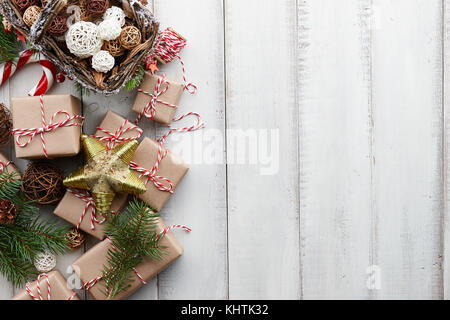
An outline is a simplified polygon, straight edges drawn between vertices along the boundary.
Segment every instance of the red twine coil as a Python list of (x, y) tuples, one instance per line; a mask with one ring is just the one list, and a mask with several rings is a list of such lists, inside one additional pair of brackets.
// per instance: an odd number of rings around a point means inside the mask
[[(13, 129), (12, 132), (13, 135), (18, 135), (16, 139), (16, 144), (20, 147), (26, 147), (31, 142), (35, 135), (39, 134), (41, 138), (42, 145), (45, 157), (48, 158), (47, 150), (45, 142), (44, 133), (52, 131), (62, 127), (81, 126), (85, 119), (85, 118), (79, 115), (75, 115), (71, 116), (67, 111), (60, 110), (54, 113), (51, 118), (49, 123), (47, 124), (45, 119), (43, 99), (43, 95), (41, 95), (40, 98), (41, 118), (42, 122), (42, 127), (38, 128), (21, 128)], [(56, 117), (61, 114), (66, 115), (66, 119), (62, 121), (58, 122), (54, 122)], [(70, 122), (77, 119), (82, 119), (81, 123)], [(22, 139), (26, 139), (23, 143), (19, 141)]]

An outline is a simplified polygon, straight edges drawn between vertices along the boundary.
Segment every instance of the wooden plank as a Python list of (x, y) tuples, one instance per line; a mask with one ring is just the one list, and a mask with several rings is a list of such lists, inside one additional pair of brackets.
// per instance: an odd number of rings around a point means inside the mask
[[(296, 33), (296, 1), (249, 0), (245, 1), (230, 0), (225, 2), (226, 99), (227, 147), (229, 273), (229, 299), (300, 299), (299, 234), (298, 162), (297, 156), (298, 142), (298, 111), (296, 103), (296, 59), (295, 55)], [(261, 156), (268, 154), (268, 160)]]
[(371, 169), (372, 147), (371, 135), (370, 72), (370, 1), (351, 1), (311, 0), (299, 2), (298, 12), (299, 28), (298, 54), (299, 68), (298, 101), (300, 113), (300, 219), (302, 279), (304, 299), (365, 299), (370, 297), (366, 284), (366, 269), (371, 263)]
[(450, 154), (450, 129), (449, 125), (450, 115), (450, 90), (448, 89), (450, 84), (450, 0), (443, 0), (443, 44), (444, 48), (443, 55), (443, 94), (444, 116), (443, 155), (443, 163), (444, 185), (443, 193), (444, 195), (444, 208), (442, 221), (443, 221), (443, 275), (444, 299), (450, 299), (450, 286), (448, 285), (450, 278), (450, 218), (449, 216), (450, 200), (449, 196), (450, 184), (449, 178), (450, 174), (449, 160)]
[(377, 299), (434, 299), (442, 297), (443, 286), (442, 281), (441, 214), (443, 202), (442, 179), (442, 26), (442, 1), (417, 0), (412, 3), (408, 0), (389, 1), (378, 0), (373, 2), (380, 12), (380, 27), (373, 31), (372, 61), (373, 79), (374, 161), (373, 180), (376, 240), (375, 246), (376, 250), (375, 264), (379, 266), (381, 273), (381, 289), (375, 293)]
[[(174, 134), (169, 138), (168, 147), (190, 164), (190, 170), (177, 189), (175, 193), (160, 213), (168, 224), (187, 224), (194, 230), (189, 235), (180, 230), (174, 233), (186, 250), (182, 257), (158, 276), (158, 299), (226, 299), (228, 294), (227, 259), (226, 169), (224, 162), (225, 149), (224, 144), (225, 113), (223, 23), (223, 6), (221, 1), (194, 0), (190, 1), (176, 0), (155, 0), (155, 13), (164, 28), (170, 26), (187, 38), (189, 44), (180, 54), (186, 66), (188, 81), (194, 82), (199, 88), (197, 94), (191, 95), (185, 92), (181, 100), (177, 116), (192, 111), (200, 113), (207, 126), (206, 129), (193, 133)], [(166, 73), (169, 79), (182, 81), (181, 66), (177, 60), (161, 68), (161, 73)], [(191, 119), (173, 125), (178, 126), (193, 123)], [(157, 126), (159, 135), (167, 129)], [(212, 147), (216, 151), (212, 157), (209, 151)]]

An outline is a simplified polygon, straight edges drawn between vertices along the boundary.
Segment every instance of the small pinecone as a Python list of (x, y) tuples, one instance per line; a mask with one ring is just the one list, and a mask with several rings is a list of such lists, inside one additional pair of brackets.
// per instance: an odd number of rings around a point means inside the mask
[(13, 202), (9, 200), (1, 200), (0, 203), (0, 223), (3, 223), (8, 224), (13, 222), (17, 215), (17, 209)]

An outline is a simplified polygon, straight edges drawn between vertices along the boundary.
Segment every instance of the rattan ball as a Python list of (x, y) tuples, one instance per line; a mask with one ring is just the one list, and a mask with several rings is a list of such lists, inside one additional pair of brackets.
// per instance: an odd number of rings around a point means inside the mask
[(32, 162), (25, 171), (22, 178), (22, 190), (27, 198), (41, 205), (48, 205), (55, 204), (61, 200), (65, 192), (65, 188), (63, 184), (63, 176), (61, 170), (53, 164), (46, 162)]
[(83, 21), (79, 21), (71, 26), (66, 34), (66, 44), (71, 53), (81, 58), (86, 58), (91, 56), (98, 52), (101, 48), (103, 42), (100, 38), (98, 28), (94, 23)]
[(49, 272), (55, 268), (56, 266), (56, 256), (50, 252), (49, 251), (45, 251), (45, 252), (37, 254), (34, 258), (34, 265), (37, 271), (41, 272), (42, 273)]
[(85, 0), (86, 2), (86, 7), (89, 13), (90, 13), (97, 16), (103, 15), (105, 13), (109, 6), (109, 0)]
[(38, 18), (40, 14), (42, 9), (39, 7), (35, 5), (28, 7), (25, 11), (23, 15), (23, 19), (26, 25), (28, 25), (30, 28)]
[(113, 40), (119, 37), (121, 33), (122, 29), (121, 28), (120, 22), (114, 19), (106, 19), (108, 20), (103, 20), (98, 26), (99, 33), (102, 40), (104, 40), (108, 41)]
[(75, 250), (81, 247), (84, 243), (86, 239), (86, 234), (82, 231), (74, 227), (75, 228), (72, 228), (67, 232), (65, 237), (67, 241), (68, 246), (73, 250)]
[(107, 51), (103, 50), (100, 50), (99, 52), (95, 54), (92, 58), (92, 65), (93, 69), (99, 72), (105, 73), (109, 71), (113, 68), (115, 64), (115, 60), (113, 56)]
[(137, 28), (133, 26), (128, 26), (124, 28), (123, 28), (119, 38), (120, 40), (121, 45), (126, 49), (132, 49), (141, 43), (141, 34), (138, 28)]
[(11, 133), (12, 125), (11, 115), (9, 110), (4, 104), (0, 103), (0, 147), (5, 146), (9, 141), (11, 137)]
[(48, 29), (49, 34), (56, 36), (62, 36), (68, 29), (67, 23), (67, 19), (65, 16), (59, 15), (52, 20), (52, 21)]
[(116, 20), (120, 23), (120, 27), (123, 27), (125, 23), (125, 18), (126, 16), (123, 10), (120, 8), (116, 6), (112, 6), (112, 7), (107, 9), (103, 16), (104, 21), (105, 20), (112, 19)]
[(21, 11), (23, 11), (27, 9), (29, 7), (33, 5), (37, 5), (38, 4), (38, 0), (13, 0), (13, 2), (17, 8)]
[(118, 57), (124, 54), (125, 50), (121, 45), (119, 39), (113, 39), (115, 40), (108, 41), (104, 41), (102, 49), (107, 51), (114, 57)]

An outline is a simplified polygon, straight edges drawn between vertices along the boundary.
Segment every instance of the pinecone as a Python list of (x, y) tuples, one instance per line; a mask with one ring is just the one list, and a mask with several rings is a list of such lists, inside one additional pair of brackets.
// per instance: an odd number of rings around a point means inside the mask
[(3, 223), (8, 224), (13, 222), (17, 215), (16, 211), (16, 207), (12, 201), (8, 200), (1, 200), (0, 203), (0, 223)]

